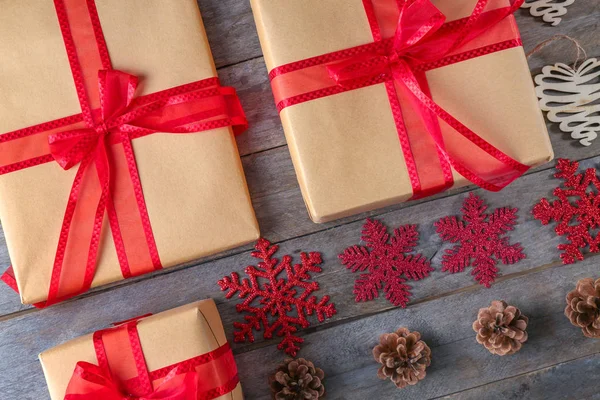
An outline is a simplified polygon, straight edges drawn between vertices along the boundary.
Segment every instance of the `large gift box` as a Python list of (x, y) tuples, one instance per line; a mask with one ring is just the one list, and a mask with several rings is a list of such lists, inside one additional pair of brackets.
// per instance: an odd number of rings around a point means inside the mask
[(154, 315), (122, 322), (115, 327), (93, 333), (73, 340), (46, 351), (39, 355), (52, 400), (75, 399), (117, 399), (133, 397), (137, 398), (178, 399), (223, 399), (242, 400), (242, 392), (233, 355), (227, 341), (215, 303), (211, 300), (205, 300)]
[(0, 133), (0, 164), (0, 217), (13, 267), (3, 278), (19, 291), (24, 304), (48, 305), (100, 285), (182, 263), (254, 241), (259, 234), (234, 136), (248, 126), (234, 89), (220, 86), (196, 0), (165, 1), (161, 0), (10, 0), (2, 2), (0, 17)]
[(472, 182), (489, 190), (500, 190), (530, 168), (551, 160), (553, 153), (534, 91), (529, 70), (513, 14), (523, 0), (251, 0), (254, 15), (275, 98), (298, 179), (309, 214), (315, 222), (323, 222), (399, 202), (423, 197)]

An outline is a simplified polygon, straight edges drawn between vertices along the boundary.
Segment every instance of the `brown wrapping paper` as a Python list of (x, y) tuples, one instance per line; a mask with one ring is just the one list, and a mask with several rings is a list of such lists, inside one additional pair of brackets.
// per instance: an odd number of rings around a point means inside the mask
[[(295, 105), (282, 110), (281, 118), (297, 176), (309, 214), (314, 222), (323, 222), (408, 200), (413, 194), (384, 85), (377, 85)], [(524, 164), (536, 166), (551, 160), (553, 153), (542, 114), (537, 102), (523, 49), (519, 47), (426, 72), (433, 98), (436, 102), (489, 142)], [(268, 70), (292, 62), (373, 42), (362, 0), (251, 0), (256, 23)], [(432, 0), (451, 21), (469, 15), (477, 0)], [(471, 183), (454, 172), (455, 188)], [(442, 129), (449, 129), (442, 123)]]
[[(152, 371), (213, 351), (227, 342), (220, 317), (215, 304), (213, 300), (205, 300), (177, 308), (148, 317), (140, 321), (137, 326), (144, 355), (148, 369)], [(47, 382), (52, 400), (60, 400), (64, 398), (67, 386), (75, 368), (76, 363), (82, 361), (98, 365), (91, 333), (58, 346), (44, 352), (39, 355)], [(239, 383), (233, 392), (217, 398), (221, 400), (243, 400), (241, 387)]]
[[(259, 234), (235, 140), (229, 128), (187, 135), (156, 134), (134, 140), (133, 144), (149, 214), (161, 260), (168, 267), (242, 245), (256, 239)], [(0, 53), (4, 56), (0, 67), (0, 134), (81, 112), (54, 7), (52, 1), (24, 0), (3, 1), (0, 16)], [(216, 76), (216, 72), (199, 11), (195, 0), (164, 1), (160, 0), (95, 0), (114, 68), (142, 77), (142, 95)], [(0, 176), (0, 216), (22, 300), (26, 304), (45, 300), (63, 216), (76, 169), (65, 172), (54, 162)], [(123, 279), (110, 233), (105, 222), (98, 267), (93, 287)]]

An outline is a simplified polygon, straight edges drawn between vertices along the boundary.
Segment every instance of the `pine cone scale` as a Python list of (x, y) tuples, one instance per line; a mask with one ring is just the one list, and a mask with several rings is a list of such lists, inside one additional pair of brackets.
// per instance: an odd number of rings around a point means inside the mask
[(595, 280), (591, 278), (586, 278), (578, 281), (575, 289), (566, 296), (567, 305), (564, 312), (574, 326), (581, 328), (585, 336), (592, 338), (600, 338), (600, 279)]
[(505, 301), (493, 301), (489, 307), (480, 309), (478, 315), (477, 319), (473, 324), (473, 330), (477, 333), (476, 340), (492, 353), (499, 355), (506, 355), (513, 354), (520, 350), (523, 343), (527, 340), (528, 336), (526, 330), (528, 322), (528, 318), (521, 314), (520, 310), (513, 306), (509, 306)]
[(318, 400), (322, 398), (326, 392), (322, 382), (325, 376), (323, 370), (315, 367), (313, 363), (307, 360), (301, 358), (296, 360), (288, 359), (284, 362), (270, 378), (271, 387), (273, 398), (277, 400)]
[(394, 333), (389, 333), (381, 335), (379, 344), (373, 350), (373, 354), (374, 358), (378, 363), (382, 364), (378, 370), (377, 374), (380, 379), (389, 379), (399, 388), (403, 388), (409, 385), (415, 385), (426, 376), (425, 369), (430, 365), (431, 359), (431, 353), (429, 347), (421, 339), (421, 335), (417, 332), (411, 332), (405, 328), (400, 328)]

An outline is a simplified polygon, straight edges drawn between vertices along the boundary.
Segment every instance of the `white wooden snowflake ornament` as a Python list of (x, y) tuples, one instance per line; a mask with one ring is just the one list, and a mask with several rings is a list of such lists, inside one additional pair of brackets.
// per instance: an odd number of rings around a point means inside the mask
[(600, 134), (600, 59), (590, 58), (582, 63), (579, 67), (574, 69), (567, 65), (562, 63), (544, 67), (541, 74), (535, 77), (536, 89), (541, 109), (547, 112), (548, 121), (559, 123), (560, 130), (570, 134), (573, 139), (578, 140), (583, 146), (590, 146), (592, 141)]
[(567, 7), (573, 4), (575, 0), (535, 0), (531, 1), (526, 1), (522, 6), (522, 8), (530, 8), (530, 14), (535, 17), (542, 17), (545, 22), (550, 23), (554, 26), (558, 25), (561, 21), (561, 17), (567, 13)]

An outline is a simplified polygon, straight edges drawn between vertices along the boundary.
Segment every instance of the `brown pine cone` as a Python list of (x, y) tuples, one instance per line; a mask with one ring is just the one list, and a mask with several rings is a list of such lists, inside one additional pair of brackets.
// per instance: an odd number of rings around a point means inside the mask
[(324, 376), (324, 372), (320, 368), (316, 368), (313, 363), (300, 357), (299, 359), (286, 359), (269, 379), (272, 392), (272, 398), (278, 400), (315, 400), (322, 399), (325, 393), (325, 389), (322, 383)]
[(600, 278), (595, 281), (591, 278), (585, 278), (577, 282), (576, 289), (568, 294), (566, 298), (567, 304), (565, 310), (565, 314), (570, 320), (573, 325), (582, 328), (583, 333), (586, 337), (595, 338), (600, 338)]
[(400, 328), (394, 333), (388, 333), (380, 336), (380, 344), (373, 349), (373, 356), (378, 363), (382, 364), (378, 371), (378, 377), (385, 380), (389, 378), (400, 390), (408, 385), (414, 385), (426, 377), (426, 368), (431, 364), (431, 351), (425, 342), (421, 340), (421, 334), (418, 332), (411, 332), (406, 328)]
[(480, 308), (477, 319), (473, 324), (473, 328), (477, 334), (477, 342), (483, 345), (493, 354), (502, 356), (513, 354), (519, 351), (528, 337), (526, 330), (528, 322), (528, 317), (522, 315), (519, 309), (513, 306), (509, 306), (505, 301), (492, 301), (491, 306), (487, 308)]

